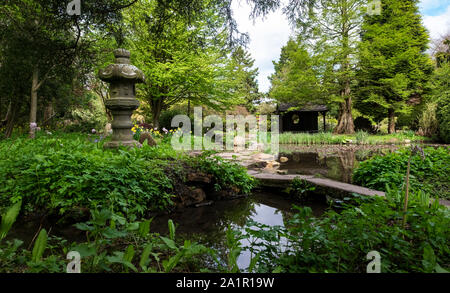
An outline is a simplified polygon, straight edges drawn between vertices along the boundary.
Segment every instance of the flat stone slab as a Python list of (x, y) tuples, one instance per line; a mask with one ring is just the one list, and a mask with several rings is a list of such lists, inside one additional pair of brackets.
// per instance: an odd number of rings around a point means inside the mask
[[(266, 187), (272, 187), (285, 188), (296, 178), (304, 180), (313, 184), (319, 186), (333, 190), (350, 194), (354, 193), (367, 196), (378, 196), (385, 197), (385, 192), (375, 190), (359, 186), (346, 183), (340, 182), (325, 178), (317, 178), (313, 176), (301, 175), (286, 175), (263, 173), (258, 172), (260, 171), (249, 170), (248, 174), (258, 180)], [(441, 205), (445, 206), (450, 209), (450, 201), (448, 200), (440, 199), (439, 201)]]
[(372, 196), (385, 196), (385, 192), (378, 191), (363, 187), (345, 183), (340, 182), (329, 179), (323, 178), (315, 178), (314, 176), (298, 175), (282, 175), (276, 174), (260, 173), (256, 171), (248, 171), (248, 174), (257, 179), (261, 181), (265, 186), (272, 187), (287, 187), (291, 181), (292, 181), (296, 178), (304, 180), (316, 185), (348, 193), (355, 193), (363, 195)]

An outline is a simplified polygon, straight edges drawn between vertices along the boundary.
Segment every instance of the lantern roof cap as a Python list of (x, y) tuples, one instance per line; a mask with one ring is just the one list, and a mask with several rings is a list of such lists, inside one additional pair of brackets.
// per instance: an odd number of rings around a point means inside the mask
[(114, 55), (116, 59), (116, 63), (108, 65), (105, 69), (100, 69), (98, 75), (100, 79), (106, 82), (111, 82), (128, 80), (128, 81), (136, 83), (141, 83), (145, 82), (145, 76), (143, 72), (135, 66), (131, 64), (130, 59), (131, 54), (130, 51), (123, 49), (114, 49)]

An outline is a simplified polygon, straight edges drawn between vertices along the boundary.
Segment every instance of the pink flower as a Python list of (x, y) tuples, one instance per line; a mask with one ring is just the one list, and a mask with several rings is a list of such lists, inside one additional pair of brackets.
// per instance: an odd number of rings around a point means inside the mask
[(94, 129), (91, 130), (92, 134), (96, 134), (97, 131)]

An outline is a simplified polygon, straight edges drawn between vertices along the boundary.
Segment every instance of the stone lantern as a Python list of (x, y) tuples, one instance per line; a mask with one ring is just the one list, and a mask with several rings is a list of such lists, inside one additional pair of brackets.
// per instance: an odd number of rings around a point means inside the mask
[(113, 52), (116, 59), (115, 64), (112, 64), (99, 71), (99, 78), (104, 81), (110, 84), (110, 98), (105, 103), (106, 108), (110, 110), (113, 116), (112, 129), (113, 131), (112, 140), (104, 145), (105, 148), (117, 148), (122, 145), (128, 147), (139, 147), (142, 145), (133, 139), (133, 134), (131, 130), (133, 126), (131, 119), (133, 111), (139, 107), (140, 103), (135, 97), (136, 93), (135, 86), (136, 83), (142, 83), (146, 80), (143, 72), (131, 64), (130, 59), (130, 52), (124, 49), (118, 49)]

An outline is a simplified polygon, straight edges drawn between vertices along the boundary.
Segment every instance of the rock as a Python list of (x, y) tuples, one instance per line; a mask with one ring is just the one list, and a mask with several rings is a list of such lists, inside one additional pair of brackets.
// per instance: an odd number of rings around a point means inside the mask
[(281, 157), (280, 160), (281, 163), (285, 163), (289, 161), (290, 160), (286, 157)]
[(206, 202), (198, 204), (195, 205), (196, 208), (207, 206), (211, 206), (214, 202), (213, 201), (209, 201), (207, 202)]
[(273, 161), (275, 160), (274, 155), (262, 153), (259, 153), (252, 156), (252, 159), (256, 161)]
[(257, 161), (259, 162), (254, 162), (248, 165), (247, 168), (252, 169), (259, 169), (266, 168), (266, 167), (268, 164), (268, 162), (264, 161)]
[(234, 138), (234, 146), (245, 146), (245, 137), (237, 136), (235, 137)]
[(211, 178), (207, 174), (201, 173), (191, 173), (187, 175), (187, 182), (190, 183), (203, 183), (208, 184), (211, 182)]
[(197, 188), (193, 190), (190, 196), (190, 198), (195, 202), (192, 204), (197, 204), (203, 202), (206, 198), (206, 193), (201, 188)]
[(151, 134), (147, 132), (142, 132), (140, 136), (139, 142), (142, 144), (147, 140), (149, 146), (155, 146), (157, 145)]
[(263, 169), (263, 172), (266, 173), (276, 173), (279, 167), (280, 167), (280, 163), (275, 161), (270, 161), (272, 162), (268, 162), (267, 166)]
[(277, 170), (276, 172), (281, 175), (288, 175), (288, 171), (286, 170)]

